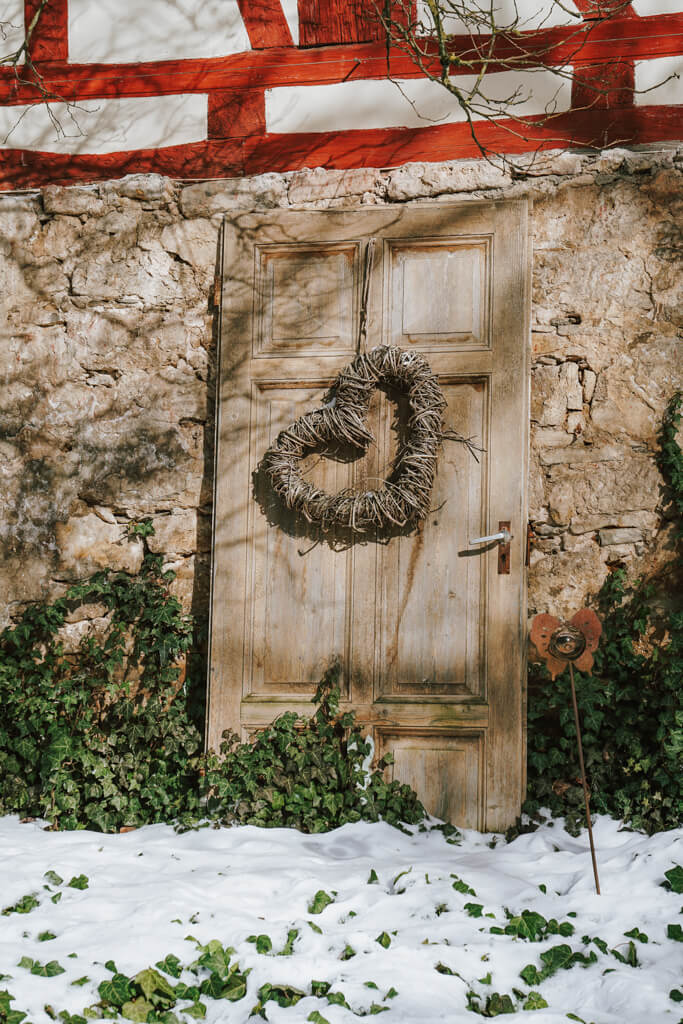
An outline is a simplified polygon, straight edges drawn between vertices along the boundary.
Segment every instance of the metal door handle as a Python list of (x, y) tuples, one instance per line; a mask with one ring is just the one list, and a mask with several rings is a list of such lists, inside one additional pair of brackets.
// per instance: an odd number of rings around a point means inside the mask
[(504, 527), (501, 531), (493, 534), (472, 539), (468, 542), (472, 545), (483, 543), (497, 542), (504, 544), (508, 544), (511, 539), (511, 535), (508, 529)]

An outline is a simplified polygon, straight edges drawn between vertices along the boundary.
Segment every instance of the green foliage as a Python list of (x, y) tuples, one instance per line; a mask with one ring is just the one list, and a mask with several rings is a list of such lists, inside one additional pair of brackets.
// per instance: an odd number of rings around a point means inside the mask
[[(190, 758), (199, 752), (201, 739), (181, 700), (174, 700), (180, 671), (178, 663), (191, 644), (191, 622), (168, 589), (174, 574), (162, 571), (161, 557), (147, 553), (138, 576), (103, 571), (68, 589), (64, 596), (50, 605), (30, 604), (16, 625), (0, 633), (0, 703), (4, 713), (0, 729), (0, 812), (47, 818), (55, 828), (88, 828), (106, 831), (156, 821), (168, 821), (198, 804), (195, 772)], [(66, 654), (58, 633), (70, 612), (88, 603), (104, 606), (103, 629), (83, 639), (77, 654)], [(77, 879), (68, 884), (82, 889), (88, 883)]]
[(666, 882), (661, 884), (669, 891), (672, 891), (677, 894), (683, 894), (683, 867), (676, 865), (664, 872)]
[(508, 934), (532, 942), (538, 942), (543, 941), (552, 935), (560, 935), (564, 937), (570, 937), (574, 932), (574, 926), (569, 922), (559, 922), (554, 918), (546, 919), (539, 913), (525, 909), (517, 916), (506, 910), (508, 922), (504, 928), (493, 927), (489, 930), (495, 934)]
[[(603, 632), (592, 675), (574, 672), (582, 729), (584, 756), (593, 810), (620, 818), (649, 833), (678, 826), (683, 815), (683, 792), (680, 766), (683, 747), (683, 613), (672, 614), (669, 638), (661, 645), (649, 641), (651, 587), (628, 586), (623, 569), (610, 574), (598, 596)], [(531, 666), (529, 686), (528, 739), (528, 790), (525, 810), (530, 813), (547, 806), (554, 814), (566, 816), (569, 829), (576, 830), (585, 817), (567, 671), (552, 683), (544, 667)]]
[[(424, 819), (424, 809), (410, 787), (384, 778), (384, 770), (392, 761), (390, 754), (381, 759), (375, 771), (365, 774), (362, 763), (372, 748), (355, 728), (355, 715), (350, 712), (340, 712), (339, 665), (335, 663), (326, 672), (314, 699), (318, 707), (310, 719), (301, 719), (293, 713), (286, 713), (258, 735), (252, 743), (239, 743), (237, 736), (225, 733), (220, 755), (209, 753), (202, 782), (206, 816), (224, 824), (241, 823), (265, 826), (294, 827), (307, 832), (316, 833), (335, 828), (347, 822), (384, 820), (396, 826), (402, 822), (417, 823)], [(310, 913), (319, 913), (326, 904), (318, 905)], [(318, 893), (316, 899), (328, 896)]]
[[(683, 756), (683, 610), (673, 610), (663, 636), (654, 629), (652, 604), (654, 587), (636, 582), (629, 585), (624, 570), (616, 570), (608, 577), (598, 596), (598, 610), (604, 628), (591, 676), (575, 672), (586, 768), (593, 809), (625, 820), (649, 833), (678, 826), (683, 818), (683, 788), (680, 767)], [(543, 806), (558, 815), (566, 815), (570, 830), (576, 830), (585, 819), (567, 671), (552, 683), (544, 666), (531, 665), (529, 675), (528, 746), (528, 789), (525, 810), (532, 814)], [(670, 401), (659, 436), (660, 446), (659, 465), (667, 483), (667, 509), (677, 520), (678, 537), (683, 537), (683, 455), (675, 437), (681, 421), (682, 393), (677, 393)]]
[(40, 902), (34, 892), (23, 896), (13, 905), (6, 907), (2, 910), (2, 916), (8, 916), (13, 913), (25, 914), (30, 912), (34, 909), (39, 906)]
[[(0, 733), (0, 812), (47, 818), (54, 828), (89, 828), (107, 832), (157, 821), (177, 821), (186, 829), (211, 819), (217, 824), (247, 823), (264, 826), (287, 826), (318, 833), (347, 822), (383, 819), (395, 825), (422, 821), (425, 812), (410, 787), (383, 778), (392, 756), (388, 754), (371, 774), (361, 768), (370, 747), (355, 728), (354, 714), (339, 711), (338, 664), (328, 670), (316, 694), (317, 709), (309, 720), (287, 713), (248, 744), (227, 733), (219, 753), (201, 754), (201, 738), (189, 711), (187, 693), (178, 693), (180, 664), (192, 642), (192, 623), (168, 589), (175, 574), (162, 571), (162, 558), (147, 551), (138, 576), (104, 571), (71, 588), (55, 603), (29, 605), (16, 625), (0, 633), (0, 706), (4, 707)], [(70, 612), (84, 605), (103, 605), (99, 629), (84, 637), (76, 654), (66, 654), (59, 634)], [(27, 913), (40, 902), (30, 893), (2, 913)], [(151, 534), (151, 522), (132, 524), (129, 534), (145, 538)], [(67, 882), (70, 888), (87, 889), (88, 879), (81, 875)], [(44, 877), (55, 886), (64, 881), (51, 870)], [(57, 903), (61, 891), (49, 897)]]

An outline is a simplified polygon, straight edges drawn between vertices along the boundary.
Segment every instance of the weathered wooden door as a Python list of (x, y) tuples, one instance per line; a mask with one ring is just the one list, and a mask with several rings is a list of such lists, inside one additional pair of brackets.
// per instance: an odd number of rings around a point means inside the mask
[[(272, 211), (234, 216), (225, 226), (214, 532), (208, 743), (216, 747), (226, 727), (247, 735), (291, 707), (304, 713), (331, 655), (343, 660), (343, 696), (374, 737), (378, 752), (394, 750), (395, 776), (414, 785), (430, 812), (470, 828), (503, 829), (518, 814), (524, 778), (525, 492), (527, 433), (528, 259), (526, 203), (428, 203), (334, 211)], [(439, 377), (448, 405), (445, 422), (483, 447), (478, 463), (461, 444), (445, 442), (433, 494), (433, 512), (417, 532), (388, 540), (365, 539), (338, 551), (325, 542), (313, 546), (305, 526), (284, 512), (253, 473), (276, 433), (320, 402), (336, 374), (356, 353), (367, 239), (375, 238), (375, 256), (369, 281), (367, 347), (384, 342), (421, 352)], [(310, 478), (326, 489), (372, 486), (385, 474), (400, 425), (400, 403), (379, 391), (370, 412), (377, 446), (357, 462), (336, 458), (311, 459)], [(498, 545), (471, 545), (472, 538), (497, 531), (501, 521), (512, 524), (508, 572), (501, 572)]]

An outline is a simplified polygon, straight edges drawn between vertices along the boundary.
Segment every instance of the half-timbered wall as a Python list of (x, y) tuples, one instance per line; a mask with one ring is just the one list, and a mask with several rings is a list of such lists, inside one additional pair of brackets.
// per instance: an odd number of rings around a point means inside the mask
[[(339, 168), (396, 166), (414, 160), (438, 161), (475, 155), (476, 149), (461, 112), (440, 87), (425, 81), (411, 61), (399, 51), (390, 53), (390, 70), (397, 83), (388, 82), (386, 44), (365, 0), (109, 0), (49, 0), (32, 39), (31, 53), (52, 103), (50, 113), (20, 68), (0, 67), (0, 186), (6, 189), (56, 182), (101, 180), (131, 172), (152, 171), (182, 178), (206, 178), (289, 171), (308, 166)], [(591, 0), (557, 4), (526, 1), (517, 5), (525, 30), (549, 63), (572, 63), (575, 79), (560, 85), (548, 71), (491, 74), (490, 92), (504, 96), (518, 85), (531, 87), (529, 102), (517, 112), (531, 118), (542, 114), (550, 97), (561, 116), (550, 127), (532, 127), (523, 139), (507, 132), (504, 124), (479, 124), (480, 139), (495, 149), (517, 152), (568, 140), (568, 145), (646, 143), (680, 137), (681, 81), (671, 77), (683, 64), (683, 14), (676, 0), (636, 0), (605, 22), (595, 18), (602, 8)], [(38, 5), (37, 0), (5, 0), (0, 15), (6, 34), (4, 53), (18, 45)], [(454, 49), (468, 47), (463, 25), (453, 22)], [(514, 18), (513, 0), (501, 0), (501, 19)], [(587, 32), (585, 43), (577, 52), (577, 25)], [(593, 79), (601, 82), (599, 98), (589, 86)]]

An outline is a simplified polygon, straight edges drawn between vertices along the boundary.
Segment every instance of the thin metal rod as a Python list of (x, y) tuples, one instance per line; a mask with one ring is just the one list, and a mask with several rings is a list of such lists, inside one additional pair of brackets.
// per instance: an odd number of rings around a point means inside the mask
[(589, 794), (584, 763), (579, 715), (574, 680), (573, 664), (570, 660), (569, 664), (572, 698), (576, 730), (577, 738), (579, 761), (583, 787), (590, 847), (596, 892), (600, 896), (600, 889), (597, 866), (589, 804)]

